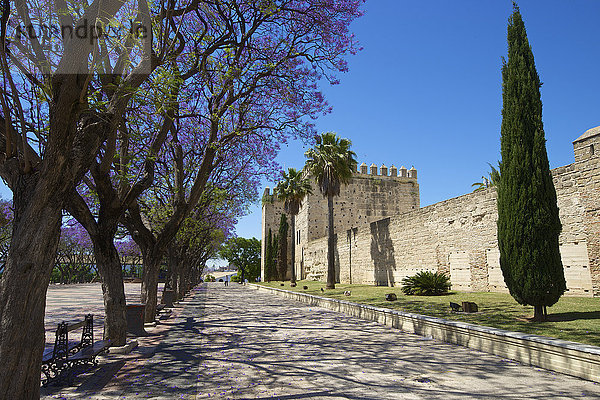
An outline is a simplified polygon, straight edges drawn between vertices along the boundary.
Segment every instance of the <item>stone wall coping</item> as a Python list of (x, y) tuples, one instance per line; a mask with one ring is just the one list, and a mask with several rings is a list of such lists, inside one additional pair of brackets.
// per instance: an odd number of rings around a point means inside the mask
[(596, 136), (600, 135), (600, 126), (599, 126), (586, 130), (580, 137), (578, 137), (574, 142), (572, 143), (576, 143), (590, 138)]
[(481, 332), (498, 336), (534, 342), (555, 347), (579, 351), (581, 352), (600, 356), (600, 347), (569, 341), (531, 334), (516, 332), (458, 321), (447, 320), (442, 318), (429, 316), (367, 305), (353, 302), (315, 295), (259, 285), (251, 284), (253, 286), (284, 293), (291, 293), (309, 298), (313, 298), (330, 302), (358, 307), (374, 311), (396, 315), (429, 322), (432, 323), (460, 328), (471, 331)]

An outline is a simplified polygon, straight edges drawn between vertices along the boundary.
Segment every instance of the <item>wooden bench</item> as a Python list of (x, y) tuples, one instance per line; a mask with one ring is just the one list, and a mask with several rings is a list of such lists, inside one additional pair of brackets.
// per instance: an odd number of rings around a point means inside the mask
[[(72, 370), (75, 366), (82, 365), (97, 365), (96, 357), (101, 353), (107, 350), (110, 344), (110, 340), (106, 340), (94, 341), (93, 326), (93, 315), (88, 313), (83, 320), (64, 322), (59, 323), (56, 332), (55, 343), (53, 348), (44, 352), (42, 362), (41, 371), (44, 375), (42, 382), (43, 386), (47, 386), (49, 382), (67, 377), (70, 382), (72, 375)], [(79, 343), (75, 342), (69, 340), (69, 332), (76, 330), (82, 328), (81, 339)]]

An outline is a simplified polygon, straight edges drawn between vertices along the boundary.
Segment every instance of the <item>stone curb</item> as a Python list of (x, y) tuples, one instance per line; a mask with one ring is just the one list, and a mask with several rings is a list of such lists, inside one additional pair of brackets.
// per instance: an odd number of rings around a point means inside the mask
[(136, 339), (129, 341), (126, 345), (118, 347), (110, 347), (109, 349), (109, 353), (112, 354), (128, 354), (135, 348), (139, 345), (138, 341)]
[(600, 382), (600, 347), (588, 345), (541, 336), (508, 331), (499, 329), (394, 310), (365, 305), (303, 293), (251, 284), (248, 287), (273, 293), (291, 299), (386, 325), (408, 332), (459, 345), (511, 359), (522, 363), (593, 381)]

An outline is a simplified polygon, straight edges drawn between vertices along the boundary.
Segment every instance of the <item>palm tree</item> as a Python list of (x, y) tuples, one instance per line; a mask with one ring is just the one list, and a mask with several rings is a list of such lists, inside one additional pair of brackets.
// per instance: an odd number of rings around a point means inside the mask
[(328, 132), (316, 137), (316, 145), (305, 153), (307, 159), (305, 167), (306, 171), (312, 175), (315, 179), (323, 196), (327, 197), (328, 205), (328, 268), (326, 288), (331, 289), (335, 288), (334, 230), (333, 207), (333, 197), (340, 194), (341, 185), (349, 183), (356, 168), (355, 153), (350, 150), (351, 143), (348, 139), (340, 138), (333, 132)]
[(278, 199), (284, 201), (284, 209), (286, 213), (290, 214), (292, 238), (291, 256), (292, 270), (291, 284), (296, 285), (295, 260), (295, 245), (296, 241), (295, 224), (295, 217), (298, 213), (305, 195), (312, 194), (310, 181), (304, 177), (303, 171), (298, 171), (293, 168), (289, 168), (287, 174), (284, 170), (282, 179), (277, 185), (274, 192)]
[(497, 170), (492, 164), (488, 163), (491, 169), (488, 175), (489, 177), (482, 176), (482, 182), (477, 182), (472, 184), (472, 187), (475, 187), (474, 191), (480, 191), (487, 188), (497, 186), (500, 179), (499, 164)]

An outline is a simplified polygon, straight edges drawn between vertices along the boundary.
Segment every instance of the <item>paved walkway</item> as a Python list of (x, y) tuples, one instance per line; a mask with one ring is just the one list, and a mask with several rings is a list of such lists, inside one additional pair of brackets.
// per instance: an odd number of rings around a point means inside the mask
[(135, 399), (139, 398), (184, 399), (418, 399), (600, 399), (600, 385), (526, 366), (504, 359), (472, 350), (404, 333), (385, 326), (287, 300), (235, 284), (226, 287), (217, 283), (203, 286), (195, 290), (191, 298), (148, 337), (143, 339), (139, 350), (126, 357), (108, 356), (96, 370), (78, 377), (75, 387), (63, 389), (49, 388), (42, 391), (49, 398)]
[[(55, 333), (58, 323), (71, 320), (82, 319), (86, 314), (90, 313), (94, 314), (94, 330), (96, 337), (100, 337), (103, 331), (104, 317), (104, 307), (101, 283), (86, 283), (84, 284), (71, 284), (67, 285), (53, 284), (49, 286), (47, 293), (47, 298), (45, 312), (46, 347), (51, 347), (54, 345)], [(125, 283), (124, 286), (127, 303), (140, 303), (141, 283)], [(159, 293), (162, 293), (162, 282), (159, 286)]]

